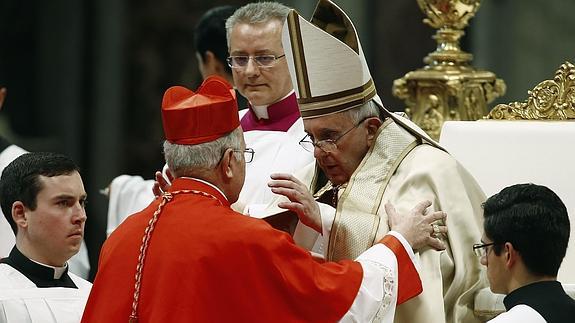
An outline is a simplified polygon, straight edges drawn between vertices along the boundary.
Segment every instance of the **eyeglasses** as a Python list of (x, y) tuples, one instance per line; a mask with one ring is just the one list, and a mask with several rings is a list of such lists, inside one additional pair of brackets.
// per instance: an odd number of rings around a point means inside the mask
[(326, 153), (331, 153), (335, 152), (338, 148), (336, 143), (347, 134), (360, 125), (368, 118), (362, 120), (358, 123), (343, 133), (335, 139), (328, 139), (317, 141), (316, 142), (312, 141), (309, 135), (306, 135), (303, 139), (299, 141), (300, 146), (302, 146), (305, 150), (309, 152), (313, 152), (315, 147), (320, 149)]
[(255, 153), (254, 149), (250, 148), (245, 148), (247, 149), (232, 149), (233, 152), (242, 153), (244, 154), (244, 158), (246, 163), (250, 163), (253, 159)]
[(275, 64), (277, 60), (286, 56), (283, 54), (278, 56), (269, 54), (271, 55), (265, 55), (249, 56), (245, 55), (233, 56), (229, 56), (226, 60), (228, 64), (231, 68), (246, 68), (251, 58), (254, 61), (258, 67), (271, 67)]
[(479, 244), (474, 244), (473, 246), (473, 250), (476, 256), (480, 257), (481, 258), (486, 256), (488, 252), (488, 247), (491, 246), (496, 245), (495, 241), (491, 243)]

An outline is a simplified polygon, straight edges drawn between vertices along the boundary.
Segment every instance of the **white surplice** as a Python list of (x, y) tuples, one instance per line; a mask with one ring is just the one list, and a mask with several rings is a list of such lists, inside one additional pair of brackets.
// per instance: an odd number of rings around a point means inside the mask
[(70, 272), (67, 273), (78, 288), (65, 288), (61, 287), (39, 288), (24, 275), (9, 265), (5, 264), (0, 264), (0, 323), (26, 322), (39, 323), (76, 323), (80, 321), (92, 284)]

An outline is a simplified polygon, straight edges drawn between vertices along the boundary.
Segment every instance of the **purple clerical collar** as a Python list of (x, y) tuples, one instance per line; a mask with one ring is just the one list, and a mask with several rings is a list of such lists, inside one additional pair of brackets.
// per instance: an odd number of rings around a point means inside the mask
[(255, 130), (276, 131), (287, 131), (300, 117), (300, 112), (297, 103), (295, 92), (292, 93), (283, 99), (277, 102), (272, 104), (267, 107), (268, 119), (259, 119), (254, 112), (250, 104), (249, 110), (241, 120), (241, 125), (244, 132)]

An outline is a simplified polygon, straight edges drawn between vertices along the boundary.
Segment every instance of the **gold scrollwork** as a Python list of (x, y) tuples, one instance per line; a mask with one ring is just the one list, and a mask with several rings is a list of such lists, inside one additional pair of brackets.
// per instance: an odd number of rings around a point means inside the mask
[(541, 82), (532, 90), (528, 91), (528, 99), (524, 102), (514, 102), (507, 104), (499, 104), (489, 113), (486, 119), (515, 120), (560, 120), (575, 119), (575, 66), (569, 62), (564, 62), (556, 72), (553, 80), (545, 80)]

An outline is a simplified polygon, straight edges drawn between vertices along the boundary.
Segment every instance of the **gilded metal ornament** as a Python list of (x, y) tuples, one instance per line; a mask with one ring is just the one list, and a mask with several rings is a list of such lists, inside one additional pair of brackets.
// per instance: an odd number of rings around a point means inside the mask
[(514, 102), (507, 104), (499, 104), (489, 113), (486, 119), (512, 120), (560, 120), (575, 119), (575, 65), (569, 62), (566, 62), (560, 66), (552, 80), (544, 80), (528, 92), (528, 99), (524, 102)]
[(439, 139), (441, 128), (444, 122), (450, 120), (478, 120), (488, 113), (487, 104), (505, 93), (505, 84), (502, 79), (497, 79), (494, 73), (488, 71), (478, 70), (470, 66), (472, 55), (461, 50), (459, 44), (459, 40), (464, 34), (463, 29), (479, 8), (480, 0), (417, 0), (418, 5), (427, 17), (423, 21), (434, 28), (438, 29), (434, 38), (437, 42), (437, 49), (424, 58), (425, 67), (408, 73), (403, 77), (394, 81), (393, 88), (393, 94), (405, 102), (407, 115), (434, 139)]

